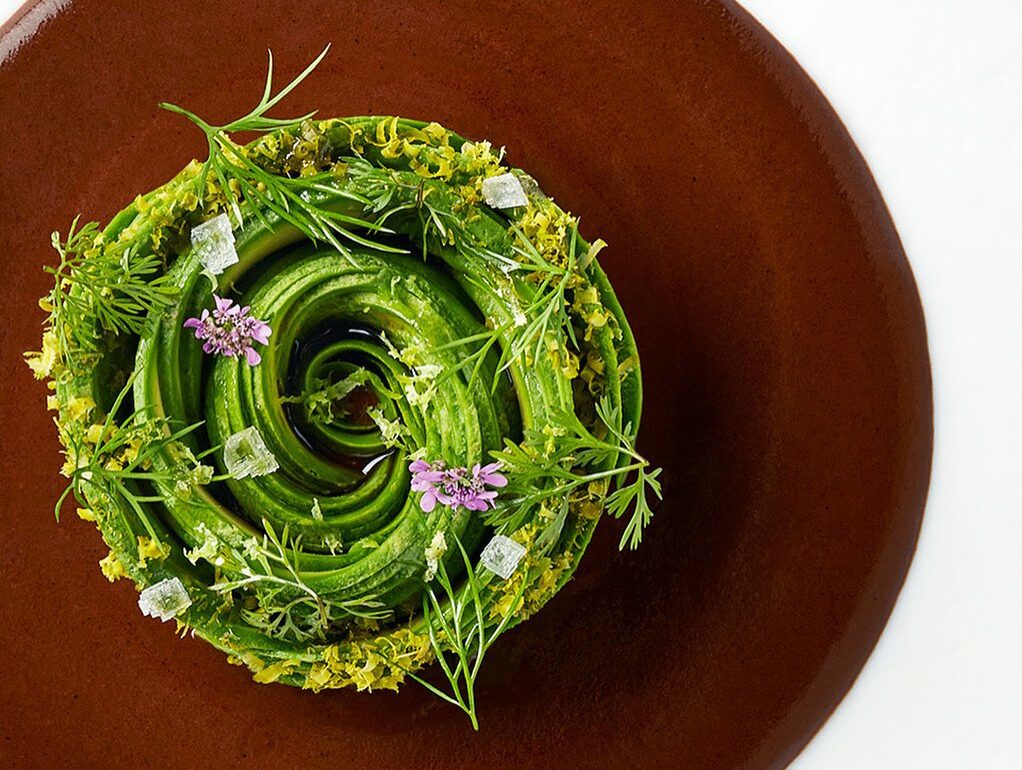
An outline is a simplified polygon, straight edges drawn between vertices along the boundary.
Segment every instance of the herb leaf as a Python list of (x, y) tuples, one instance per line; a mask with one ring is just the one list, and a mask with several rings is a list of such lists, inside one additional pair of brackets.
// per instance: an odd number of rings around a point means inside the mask
[(43, 303), (51, 312), (49, 325), (56, 333), (60, 342), (59, 348), (66, 356), (71, 350), (93, 351), (101, 332), (138, 334), (148, 314), (161, 309), (171, 302), (177, 290), (161, 272), (162, 265), (159, 257), (151, 253), (140, 253), (135, 245), (125, 246), (105, 243), (97, 222), (90, 222), (79, 226), (80, 217), (75, 217), (65, 237), (54, 231), (51, 236), (51, 242), (60, 259), (56, 267), (46, 266), (43, 270), (54, 277), (54, 286)]
[(597, 403), (597, 414), (609, 438), (599, 438), (585, 426), (572, 410), (554, 412), (544, 430), (528, 430), (521, 445), (507, 440), (503, 450), (491, 454), (499, 460), (513, 485), (512, 494), (485, 515), (487, 523), (503, 531), (513, 531), (526, 522), (533, 507), (544, 503), (557, 512), (537, 539), (537, 543), (551, 548), (564, 524), (564, 503), (589, 489), (611, 482), (618, 487), (606, 498), (606, 511), (617, 520), (627, 516), (629, 520), (619, 544), (619, 549), (637, 549), (653, 514), (650, 498), (662, 499), (659, 468), (653, 469), (648, 461), (635, 450), (630, 434), (631, 425), (620, 425), (620, 410), (613, 405), (609, 396), (605, 396)]
[[(434, 580), (427, 584), (423, 597), (423, 616), (436, 660), (450, 685), (450, 693), (442, 690), (410, 670), (405, 670), (405, 674), (440, 698), (458, 707), (468, 715), (474, 729), (479, 730), (475, 685), (484, 657), (495, 641), (503, 634), (521, 603), (528, 581), (523, 579), (512, 600), (510, 609), (495, 627), (488, 629), (486, 625), (483, 585), (475, 573), (475, 566), (455, 534), (454, 539), (466, 568), (466, 587), (459, 592), (455, 589), (442, 559), (438, 563), (438, 571)], [(434, 581), (439, 587), (439, 593), (433, 586)]]
[(208, 147), (208, 157), (196, 179), (200, 198), (206, 194), (207, 182), (211, 176), (217, 182), (237, 225), (242, 222), (241, 199), (249, 201), (254, 215), (265, 221), (267, 209), (295, 227), (311, 240), (328, 243), (344, 255), (350, 257), (349, 242), (391, 253), (406, 253), (406, 250), (373, 241), (359, 234), (356, 229), (391, 233), (378, 222), (349, 215), (335, 209), (330, 203), (341, 198), (357, 202), (367, 209), (372, 207), (371, 199), (329, 184), (343, 166), (316, 174), (294, 178), (273, 173), (259, 165), (250, 155), (248, 149), (232, 141), (231, 134), (238, 132), (268, 133), (283, 130), (299, 130), (315, 113), (285, 119), (271, 118), (265, 115), (301, 83), (321, 62), (329, 50), (328, 44), (315, 60), (275, 95), (272, 91), (273, 62), (271, 53), (263, 95), (258, 104), (246, 115), (222, 125), (213, 125), (183, 107), (165, 102), (159, 104), (161, 108), (185, 117), (204, 132)]

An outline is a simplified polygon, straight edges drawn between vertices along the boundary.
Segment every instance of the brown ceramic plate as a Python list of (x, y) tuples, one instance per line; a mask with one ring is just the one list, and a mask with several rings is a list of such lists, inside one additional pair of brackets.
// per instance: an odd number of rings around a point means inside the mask
[[(73, 0), (55, 14), (37, 12), (8, 24), (0, 41), (0, 262), (3, 274), (0, 474), (5, 484), (0, 697), (5, 767), (167, 767), (279, 767), (607, 767), (778, 768), (796, 755), (848, 690), (883, 628), (913, 553), (927, 489), (931, 450), (931, 386), (923, 317), (908, 262), (869, 171), (837, 117), (797, 63), (747, 14), (731, 2), (268, 2), (222, 3)], [(49, 233), (80, 213), (102, 220), (203, 152), (200, 134), (155, 105), (165, 98), (217, 118), (241, 114), (258, 96), (268, 46), (282, 74), (295, 72), (330, 41), (332, 54), (291, 100), (292, 111), (317, 108), (327, 115), (379, 113), (435, 119), (464, 134), (501, 144), (595, 234), (612, 244), (602, 258), (632, 323), (645, 363), (644, 451), (665, 467), (666, 497), (639, 553), (617, 553), (618, 526), (605, 521), (573, 584), (498, 647), (481, 685), (481, 733), (473, 734), (462, 714), (411, 686), (399, 694), (313, 693), (259, 684), (202, 642), (176, 639), (170, 628), (140, 616), (130, 584), (108, 585), (95, 564), (106, 552), (91, 526), (71, 518), (55, 525), (50, 508), (60, 489), (58, 446), (40, 387), (20, 362), (20, 352), (38, 345)]]

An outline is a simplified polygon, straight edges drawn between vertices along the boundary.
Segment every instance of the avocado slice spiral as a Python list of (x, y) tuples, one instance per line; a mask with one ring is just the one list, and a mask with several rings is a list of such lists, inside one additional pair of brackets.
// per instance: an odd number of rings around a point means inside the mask
[[(524, 171), (507, 168), (487, 142), (470, 142), (437, 124), (390, 117), (354, 117), (300, 122), (273, 130), (235, 151), (256, 170), (299, 194), (302, 204), (281, 207), (254, 175), (241, 185), (194, 162), (163, 186), (138, 198), (84, 244), (82, 261), (120, 259), (125, 266), (150, 265), (144, 280), (160, 287), (160, 300), (128, 307), (131, 323), (117, 327), (95, 312), (83, 337), (53, 307), (42, 350), (29, 363), (52, 379), (71, 487), (111, 550), (102, 567), (109, 578), (129, 577), (139, 589), (177, 578), (191, 602), (176, 622), (253, 670), (257, 680), (311, 688), (394, 688), (455, 644), (444, 624), (470, 594), (485, 629), (513, 627), (539, 609), (570, 579), (605, 508), (615, 469), (628, 461), (620, 452), (591, 453), (583, 471), (597, 480), (574, 486), (508, 473), (511, 485), (488, 513), (439, 505), (426, 513), (411, 486), (410, 461), (420, 457), (454, 468), (540, 456), (564, 437), (566, 414), (593, 436), (608, 437), (605, 414), (615, 413), (624, 442), (634, 443), (641, 410), (641, 380), (634, 337), (593, 247), (578, 234), (577, 220), (550, 200)], [(184, 322), (212, 307), (214, 293), (246, 307), (273, 330), (258, 363), (206, 353)], [(232, 218), (239, 261), (211, 280), (188, 238), (193, 227), (224, 212)], [(272, 473), (237, 479), (223, 458), (229, 437), (254, 426), (280, 467)], [(506, 581), (478, 562), (480, 551), (497, 532), (525, 546), (525, 557)], [(492, 209), (481, 192), (485, 179), (512, 173), (528, 195), (526, 206)], [(438, 563), (452, 591), (429, 604), (429, 549), (440, 533), (447, 546)], [(300, 210), (304, 205), (339, 224), (328, 238), (312, 238)], [(83, 306), (100, 301), (71, 279), (66, 295)]]

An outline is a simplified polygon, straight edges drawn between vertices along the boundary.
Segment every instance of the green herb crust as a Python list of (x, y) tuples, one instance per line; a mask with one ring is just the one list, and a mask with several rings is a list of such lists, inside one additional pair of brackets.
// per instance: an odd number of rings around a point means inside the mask
[[(54, 389), (50, 401), (67, 458), (63, 471), (86, 519), (94, 520), (111, 552), (100, 564), (110, 580), (128, 576), (140, 590), (167, 578), (180, 578), (192, 601), (177, 623), (255, 671), (255, 680), (311, 688), (395, 689), (409, 675), (476, 719), (473, 681), (484, 653), (499, 635), (537, 611), (570, 579), (603, 512), (630, 517), (621, 545), (637, 546), (651, 513), (646, 494), (659, 495), (658, 475), (634, 449), (641, 407), (641, 378), (634, 338), (596, 255), (602, 244), (583, 240), (576, 219), (545, 196), (525, 173), (513, 168), (528, 196), (528, 206), (498, 212), (484, 204), (482, 181), (510, 171), (487, 142), (469, 142), (440, 125), (384, 116), (211, 126), (176, 107), (210, 136), (210, 160), (192, 163), (166, 184), (138, 198), (102, 229), (90, 224), (53, 241), (61, 258), (53, 292), (40, 302), (49, 313), (41, 352), (28, 354), (28, 364)], [(182, 323), (211, 305), (211, 281), (188, 242), (192, 227), (226, 211), (233, 221), (240, 261), (215, 278), (217, 294), (237, 300), (274, 328), (259, 365), (207, 354)], [(490, 511), (421, 507), (410, 487), (409, 460), (420, 456), (462, 467), (499, 460), (511, 484)], [(281, 466), (277, 473), (234, 479), (224, 464), (222, 446), (230, 434), (255, 425)], [(528, 547), (522, 563), (506, 582), (477, 563), (478, 552), (496, 532)], [(451, 688), (439, 688), (416, 673), (436, 660)], [(228, 132), (252, 129), (263, 133), (249, 145), (235, 145)], [(254, 121), (276, 102), (268, 88)], [(353, 392), (373, 403), (356, 415)], [(440, 532), (451, 547), (429, 553)]]

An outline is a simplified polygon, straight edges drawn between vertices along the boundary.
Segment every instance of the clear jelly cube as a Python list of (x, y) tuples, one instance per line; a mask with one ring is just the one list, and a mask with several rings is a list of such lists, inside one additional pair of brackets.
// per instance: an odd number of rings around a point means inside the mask
[(511, 172), (501, 175), (487, 178), (482, 181), (482, 192), (486, 203), (492, 208), (503, 209), (526, 206), (528, 202), (527, 197), (519, 180)]
[(221, 214), (194, 227), (191, 231), (191, 244), (201, 263), (212, 275), (219, 275), (228, 267), (238, 262), (239, 258), (235, 246), (235, 240), (230, 220), (226, 214)]
[(251, 426), (230, 436), (224, 445), (224, 462), (228, 472), (236, 479), (261, 476), (274, 472), (280, 467), (274, 455), (270, 452), (257, 428)]
[(509, 578), (517, 568), (526, 551), (525, 547), (512, 539), (503, 535), (495, 535), (483, 550), (480, 557), (481, 563), (492, 572), (504, 579)]
[(178, 577), (163, 580), (143, 590), (140, 594), (138, 604), (144, 615), (160, 619), (165, 622), (175, 617), (191, 606), (192, 602), (184, 586)]

